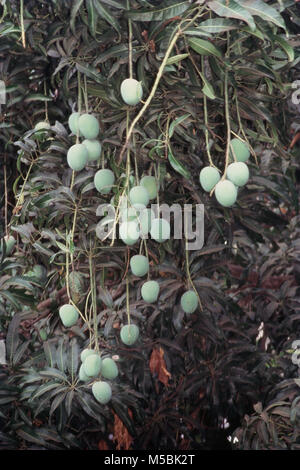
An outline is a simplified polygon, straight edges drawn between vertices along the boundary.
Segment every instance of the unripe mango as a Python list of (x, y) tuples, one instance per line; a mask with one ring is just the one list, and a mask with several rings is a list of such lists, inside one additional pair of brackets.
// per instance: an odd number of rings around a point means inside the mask
[(206, 192), (210, 192), (219, 181), (220, 179), (220, 175), (219, 171), (215, 168), (211, 166), (205, 166), (201, 171), (199, 176), (199, 180), (202, 187)]
[(132, 273), (136, 276), (141, 277), (147, 274), (149, 270), (149, 262), (147, 257), (142, 255), (134, 255), (130, 260), (130, 265)]
[(68, 123), (70, 129), (73, 134), (81, 136), (82, 135), (79, 130), (79, 119), (80, 115), (78, 112), (74, 112), (69, 116)]
[(79, 370), (79, 379), (82, 381), (86, 382), (91, 379), (89, 376), (87, 376), (84, 370), (84, 367), (82, 363)]
[(98, 160), (101, 155), (101, 152), (102, 148), (101, 144), (98, 140), (94, 139), (86, 139), (81, 143), (86, 147), (88, 154), (88, 161), (94, 161)]
[(120, 218), (121, 222), (137, 221), (138, 220), (139, 212), (135, 207), (126, 207), (120, 211)]
[(156, 199), (158, 191), (158, 186), (159, 184), (156, 178), (150, 175), (145, 175), (145, 176), (141, 178), (140, 183), (141, 186), (145, 187), (148, 193), (150, 201), (151, 200)]
[(131, 325), (125, 325), (121, 328), (120, 333), (120, 337), (122, 342), (127, 345), (133, 345), (137, 340), (139, 336), (139, 330), (138, 326), (134, 324), (129, 324)]
[(95, 351), (91, 349), (87, 348), (85, 348), (81, 353), (80, 358), (83, 363), (87, 357), (93, 354), (95, 354)]
[(170, 225), (168, 221), (164, 219), (160, 218), (156, 218), (152, 220), (152, 221), (150, 233), (152, 238), (156, 241), (160, 243), (164, 242), (165, 241), (170, 238)]
[(237, 190), (236, 186), (230, 181), (228, 180), (224, 180), (217, 183), (217, 184), (215, 188), (215, 196), (217, 200), (221, 205), (225, 207), (229, 207), (233, 205), (236, 201), (237, 197)]
[(139, 185), (141, 186), (135, 186), (130, 190), (129, 194), (129, 198), (132, 205), (144, 206), (146, 207), (149, 203), (149, 195), (147, 189), (143, 186)]
[(75, 171), (80, 171), (86, 166), (88, 159), (88, 153), (86, 147), (82, 144), (75, 144), (69, 148), (67, 155), (67, 161), (70, 168)]
[(156, 281), (151, 280), (144, 283), (141, 289), (141, 294), (144, 301), (148, 303), (152, 303), (156, 302), (158, 297), (160, 288), (158, 282)]
[(181, 306), (184, 312), (190, 314), (194, 312), (197, 309), (198, 305), (198, 297), (194, 290), (188, 290), (182, 295), (181, 300)]
[(152, 226), (152, 222), (155, 218), (155, 214), (153, 210), (150, 208), (145, 208), (139, 212), (138, 220), (140, 231), (142, 236), (146, 236), (150, 231)]
[(96, 117), (90, 114), (86, 113), (80, 116), (78, 122), (78, 126), (81, 133), (86, 139), (96, 139), (99, 133), (100, 128), (99, 127), (99, 123)]
[(100, 373), (102, 361), (100, 357), (97, 353), (93, 353), (95, 354), (88, 355), (85, 359), (83, 363), (83, 368), (86, 375), (90, 377), (94, 377), (98, 375)]
[(59, 308), (59, 315), (64, 326), (66, 327), (70, 327), (76, 324), (77, 321), (79, 316), (77, 311), (75, 307), (73, 305), (69, 304), (65, 304)]
[(133, 106), (139, 103), (142, 98), (143, 94), (143, 92), (141, 83), (136, 80), (132, 78), (130, 78), (123, 80), (123, 81), (120, 88), (121, 95), (125, 103)]
[(103, 358), (101, 369), (101, 376), (109, 380), (114, 380), (118, 375), (118, 368), (114, 360), (110, 358), (105, 358), (104, 360)]
[[(237, 160), (236, 161), (240, 162), (244, 162), (248, 160), (250, 156), (250, 152), (248, 144), (244, 143), (244, 142), (237, 138), (235, 138), (231, 140), (230, 145), (230, 155), (231, 161)], [(234, 158), (235, 155), (235, 159)]]
[(122, 222), (119, 228), (119, 233), (120, 237), (124, 243), (131, 246), (132, 245), (136, 243), (140, 236), (140, 232), (138, 224), (136, 221), (132, 221), (126, 222), (127, 221), (123, 222)]
[(103, 405), (107, 404), (111, 399), (112, 394), (112, 390), (110, 385), (106, 382), (102, 381), (98, 381), (93, 383), (92, 388), (92, 392), (96, 400)]
[(247, 165), (243, 162), (236, 162), (232, 163), (228, 166), (226, 175), (229, 181), (230, 180), (234, 185), (239, 186), (243, 186), (248, 182), (249, 176), (249, 170)]
[(102, 194), (107, 194), (110, 192), (115, 180), (115, 177), (113, 172), (109, 169), (100, 169), (95, 173), (94, 180), (94, 184), (98, 192)]

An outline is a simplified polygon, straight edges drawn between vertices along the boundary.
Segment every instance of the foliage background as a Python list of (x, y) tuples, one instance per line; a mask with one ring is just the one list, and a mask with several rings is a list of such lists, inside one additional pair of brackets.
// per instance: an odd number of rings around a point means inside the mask
[[(3, 227), (17, 238), (17, 249), (9, 256), (2, 252), (0, 287), (0, 334), (6, 339), (7, 365), (1, 365), (0, 404), (0, 448), (93, 449), (164, 449), (211, 449), (231, 446), (226, 436), (236, 436), (240, 440), (232, 448), (299, 448), (298, 417), (298, 368), (291, 360), (291, 342), (300, 338), (299, 325), (299, 148), (296, 143), (299, 127), (299, 108), (291, 103), (292, 83), (299, 75), (299, 6), (295, 1), (241, 2), (238, 18), (236, 2), (230, 2), (230, 16), (224, 17), (224, 2), (171, 1), (167, 2), (131, 0), (127, 8), (121, 0), (26, 1), (1, 1), (0, 46), (0, 78), (6, 83), (7, 101), (0, 115), (1, 181)], [(126, 293), (125, 276), (128, 257), (137, 251), (117, 242), (112, 250), (95, 238), (96, 210), (102, 199), (92, 186), (97, 163), (76, 174), (74, 185), (70, 191), (71, 172), (66, 163), (66, 151), (74, 141), (67, 127), (68, 114), (78, 109), (78, 80), (82, 88), (81, 106), (99, 117), (104, 162), (122, 179), (126, 163), (118, 160), (126, 135), (126, 110), (119, 93), (120, 82), (128, 76), (128, 18), (132, 21), (132, 55), (134, 76), (143, 82), (145, 98), (150, 92), (170, 40), (182, 18), (192, 16), (195, 9), (203, 8), (203, 14), (178, 40), (152, 101), (135, 129), (132, 147), (132, 168), (137, 165), (139, 174), (159, 171), (163, 203), (205, 203), (205, 243), (203, 249), (190, 253), (190, 272), (204, 309), (187, 318), (180, 309), (180, 296), (187, 286), (184, 240), (173, 240), (161, 245), (148, 241), (152, 275), (162, 283), (159, 304), (150, 307), (140, 299), (141, 280), (130, 276), (130, 313), (141, 329), (141, 339), (134, 348), (126, 348), (119, 340), (119, 328), (126, 320)], [(79, 301), (89, 292), (91, 259), (97, 290), (97, 309), (101, 349), (119, 357), (120, 378), (114, 385), (111, 405), (103, 407), (96, 403), (88, 387), (76, 382), (79, 352), (89, 343), (84, 322), (66, 331), (58, 320), (58, 307), (66, 301), (65, 230), (71, 230), (75, 210), (78, 214), (74, 235), (74, 260), (72, 270), (82, 273), (82, 284), (72, 293)], [(229, 78), (229, 112), (233, 132), (246, 136), (252, 147), (250, 183), (239, 194), (238, 203), (230, 210), (222, 208), (199, 187), (198, 173), (208, 162), (205, 131), (214, 163), (223, 169), (226, 138), (224, 91), (225, 69)], [(48, 117), (52, 129), (42, 137), (33, 132), (35, 123)], [(26, 275), (36, 263), (46, 268), (40, 279)], [(185, 114), (189, 115), (169, 133), (170, 124)], [(208, 53), (201, 52), (198, 39), (209, 43)], [(139, 107), (129, 112), (132, 120)], [(258, 8), (251, 14), (250, 3)], [(224, 418), (231, 424), (224, 429)]]

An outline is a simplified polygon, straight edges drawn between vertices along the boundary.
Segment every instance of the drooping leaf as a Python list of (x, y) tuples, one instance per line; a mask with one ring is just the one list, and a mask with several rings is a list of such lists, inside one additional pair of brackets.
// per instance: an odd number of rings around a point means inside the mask
[[(198, 30), (207, 33), (215, 34), (233, 30), (238, 28), (238, 27), (237, 23), (233, 20), (229, 18), (212, 18), (201, 22), (198, 27), (197, 27), (193, 29)], [(185, 32), (188, 33), (189, 29)]]
[(255, 30), (256, 26), (253, 18), (250, 12), (240, 4), (242, 2), (237, 2), (233, 0), (214, 0), (207, 3), (208, 7), (218, 15), (222, 17), (231, 18), (235, 18), (243, 21), (247, 23), (252, 30)]
[(177, 125), (178, 125), (181, 123), (191, 115), (188, 113), (185, 114), (177, 118), (173, 121), (170, 123), (168, 133), (170, 139), (172, 138), (174, 131)]
[(239, 3), (243, 7), (247, 9), (252, 16), (258, 16), (269, 23), (270, 22), (286, 30), (286, 26), (283, 18), (281, 14), (277, 10), (277, 9), (270, 5), (266, 2), (261, 0), (240, 0)]
[(70, 20), (70, 26), (72, 31), (74, 35), (76, 35), (75, 24), (76, 18), (79, 10), (83, 3), (83, 0), (75, 0), (72, 2), (72, 6)]
[(168, 58), (166, 65), (178, 64), (176, 63), (180, 62), (189, 56), (188, 52), (183, 54), (179, 54)]
[(282, 37), (278, 35), (269, 34), (269, 37), (283, 49), (286, 54), (288, 58), (289, 62), (293, 62), (295, 58), (295, 52), (293, 47)]
[(160, 7), (156, 8), (148, 9), (144, 9), (130, 10), (127, 14), (128, 17), (135, 21), (151, 22), (152, 21), (164, 21), (181, 15), (190, 7), (189, 2), (185, 1), (175, 0), (168, 0), (163, 2)]
[(112, 15), (108, 9), (101, 4), (103, 3), (99, 0), (93, 0), (93, 3), (96, 10), (99, 16), (105, 20), (109, 24), (121, 35), (121, 28), (119, 23), (116, 17)]
[(19, 342), (19, 327), (21, 319), (19, 314), (17, 313), (16, 313), (11, 320), (7, 331), (6, 340), (6, 350), (7, 360), (9, 363), (13, 363), (13, 357), (18, 346)]
[(172, 151), (170, 147), (169, 146), (168, 155), (168, 159), (170, 164), (174, 170), (183, 176), (187, 178), (191, 177), (190, 176), (190, 173), (174, 156)]
[(188, 38), (188, 43), (191, 48), (196, 52), (201, 55), (211, 55), (215, 56), (219, 58), (222, 58), (222, 52), (212, 43), (208, 41), (204, 40), (200, 38)]

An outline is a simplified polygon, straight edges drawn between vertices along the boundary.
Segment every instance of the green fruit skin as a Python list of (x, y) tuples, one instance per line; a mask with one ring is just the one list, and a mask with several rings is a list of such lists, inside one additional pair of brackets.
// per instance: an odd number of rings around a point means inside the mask
[(156, 241), (160, 243), (164, 242), (165, 241), (170, 238), (170, 225), (167, 220), (158, 218), (156, 218), (152, 220), (152, 221), (150, 233), (152, 238)]
[(106, 382), (102, 381), (98, 381), (93, 383), (92, 388), (92, 392), (96, 400), (103, 405), (107, 404), (111, 399), (112, 394), (112, 390), (110, 385)]
[(140, 181), (140, 185), (146, 188), (146, 189), (148, 193), (150, 201), (151, 200), (155, 199), (157, 197), (158, 189), (158, 182), (155, 177), (149, 175), (145, 175), (147, 176), (142, 177)]
[(5, 241), (6, 249), (6, 254), (8, 255), (13, 251), (16, 241), (16, 239), (11, 235), (7, 236), (3, 236), (5, 237), (2, 239), (1, 238), (0, 248), (0, 252), (2, 252), (4, 243)]
[(139, 211), (136, 208), (132, 207), (127, 207), (123, 209), (122, 210), (120, 214), (120, 220), (123, 222), (128, 221), (126, 222), (133, 221), (137, 221), (139, 215)]
[(234, 162), (228, 166), (226, 175), (229, 181), (230, 180), (234, 185), (239, 186), (243, 186), (248, 182), (249, 178), (249, 170), (247, 165), (243, 162)]
[(83, 368), (86, 375), (90, 377), (94, 377), (98, 375), (100, 373), (102, 361), (99, 355), (94, 353), (95, 354), (88, 355), (85, 359), (83, 363)]
[(144, 186), (135, 186), (130, 190), (129, 194), (129, 198), (132, 205), (138, 204), (146, 207), (149, 203), (149, 194), (147, 190)]
[(94, 184), (96, 188), (97, 191), (102, 194), (107, 194), (110, 192), (115, 180), (115, 178), (114, 174), (111, 170), (107, 169), (101, 169), (96, 172), (94, 178)]
[(68, 121), (68, 125), (71, 131), (74, 135), (77, 135), (82, 136), (81, 132), (79, 130), (79, 120), (80, 114), (77, 112), (73, 112), (69, 117)]
[(142, 255), (134, 255), (130, 260), (130, 265), (132, 273), (136, 276), (141, 277), (142, 277), (148, 273), (149, 269), (149, 262), (147, 257)]
[(137, 340), (139, 336), (139, 330), (138, 326), (134, 324), (129, 324), (131, 325), (125, 325), (121, 328), (120, 335), (121, 341), (125, 344), (129, 346), (134, 344)]
[(81, 353), (80, 358), (83, 363), (87, 357), (91, 355), (95, 354), (95, 351), (91, 349), (85, 348)]
[(99, 159), (101, 155), (101, 152), (102, 148), (101, 144), (98, 140), (94, 139), (95, 140), (90, 139), (86, 139), (81, 143), (86, 147), (88, 154), (88, 161), (95, 161)]
[(236, 201), (237, 197), (237, 191), (236, 187), (232, 182), (228, 180), (223, 180), (225, 181), (221, 181), (216, 185), (215, 190), (215, 196), (217, 200), (221, 205), (225, 207), (229, 207), (233, 205)]
[(196, 294), (193, 290), (189, 290), (184, 293), (181, 298), (181, 306), (184, 312), (190, 314), (195, 312), (198, 306), (198, 298)]
[(155, 214), (153, 210), (149, 208), (144, 208), (140, 213), (138, 219), (140, 229), (142, 237), (146, 237), (149, 232), (150, 231), (152, 226), (152, 222), (155, 218)]
[(148, 303), (153, 303), (157, 301), (159, 293), (160, 288), (158, 282), (156, 281), (151, 280), (144, 283), (141, 289), (141, 294), (144, 301)]
[(139, 103), (142, 98), (143, 92), (141, 83), (134, 79), (131, 78), (123, 80), (120, 90), (123, 99), (126, 104), (134, 106)]
[(59, 314), (62, 322), (65, 327), (70, 327), (76, 324), (77, 321), (79, 317), (77, 310), (70, 304), (66, 304), (62, 306), (61, 306), (59, 310)]
[(202, 187), (206, 192), (210, 192), (219, 181), (220, 179), (220, 175), (219, 171), (215, 168), (211, 166), (207, 166), (202, 169), (199, 176), (199, 180)]
[(88, 152), (86, 148), (83, 144), (75, 144), (69, 148), (67, 155), (67, 161), (70, 168), (75, 171), (80, 171), (86, 166), (88, 159)]
[(103, 358), (101, 369), (101, 376), (109, 380), (114, 380), (118, 375), (118, 368), (114, 360), (110, 358), (105, 358), (104, 360)]
[(87, 376), (84, 370), (84, 367), (82, 363), (79, 370), (79, 379), (82, 381), (86, 382), (91, 379), (89, 376)]
[(78, 122), (79, 129), (83, 136), (87, 139), (96, 139), (99, 133), (100, 128), (99, 127), (99, 123), (96, 117), (90, 114), (85, 113), (80, 116)]
[(119, 228), (119, 233), (120, 237), (124, 243), (130, 246), (135, 244), (139, 238), (140, 237), (140, 233), (139, 228), (137, 222), (133, 221), (128, 222), (124, 221), (126, 222), (122, 222)]
[(250, 151), (248, 145), (239, 139), (235, 138), (231, 140), (230, 145), (230, 157), (231, 161), (234, 161), (234, 154), (236, 158), (236, 161), (241, 162), (245, 162), (249, 159), (250, 155)]

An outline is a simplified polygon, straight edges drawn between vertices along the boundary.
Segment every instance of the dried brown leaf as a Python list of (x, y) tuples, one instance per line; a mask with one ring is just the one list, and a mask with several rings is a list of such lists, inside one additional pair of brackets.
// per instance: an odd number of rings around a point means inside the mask
[[(114, 441), (118, 443), (116, 449), (119, 450), (129, 450), (132, 444), (133, 440), (132, 436), (129, 434), (128, 430), (121, 419), (120, 419), (118, 415), (114, 413), (114, 432), (113, 430), (114, 437)], [(128, 412), (131, 418), (132, 418), (132, 414), (130, 410), (128, 410)]]
[(167, 370), (165, 361), (164, 356), (164, 350), (160, 347), (158, 348), (154, 348), (151, 354), (149, 365), (152, 375), (157, 374), (158, 380), (163, 383), (167, 388), (169, 380), (171, 376), (170, 372)]

